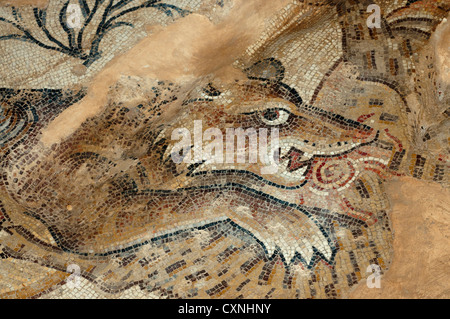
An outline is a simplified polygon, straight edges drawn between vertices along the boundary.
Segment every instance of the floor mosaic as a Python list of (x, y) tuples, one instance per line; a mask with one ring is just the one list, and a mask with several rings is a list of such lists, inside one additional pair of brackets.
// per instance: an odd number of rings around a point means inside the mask
[[(45, 8), (5, 5), (0, 8), (0, 263), (0, 297), (5, 298), (341, 298), (371, 273), (366, 270), (373, 265), (384, 275), (393, 259), (393, 231), (390, 220), (390, 204), (383, 183), (394, 176), (408, 176), (448, 186), (449, 98), (436, 91), (435, 53), (428, 46), (434, 31), (450, 11), (449, 0), (397, 1), (375, 1), (381, 10), (378, 27), (369, 27), (371, 1), (343, 0), (292, 1), (269, 17), (264, 33), (231, 63), (243, 76), (227, 82), (208, 74), (190, 83), (146, 76), (144, 71), (122, 77), (109, 86), (101, 111), (85, 118), (79, 126), (56, 143), (46, 143), (43, 137), (58, 120), (74, 107), (89, 100), (91, 83), (101, 71), (144, 39), (191, 16), (202, 16), (217, 25), (239, 2), (227, 1), (94, 0), (64, 1), (50, 0)], [(229, 145), (229, 132), (247, 131), (243, 146), (244, 152), (229, 160), (230, 149), (239, 150), (233, 136)], [(275, 173), (263, 173), (272, 158), (280, 160)], [(178, 148), (181, 139), (188, 142)], [(418, 105), (427, 105), (425, 112)]]

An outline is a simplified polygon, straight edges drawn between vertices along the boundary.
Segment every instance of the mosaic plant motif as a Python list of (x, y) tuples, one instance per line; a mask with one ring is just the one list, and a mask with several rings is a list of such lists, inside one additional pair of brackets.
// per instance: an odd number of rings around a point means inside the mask
[[(124, 19), (128, 14), (132, 12), (149, 8), (160, 10), (167, 16), (173, 17), (173, 11), (183, 16), (190, 12), (173, 5), (156, 0), (146, 1), (135, 1), (129, 0), (115, 1), (96, 1), (91, 7), (87, 2), (82, 0), (79, 5), (84, 21), (77, 30), (67, 23), (70, 17), (67, 13), (70, 1), (65, 2), (61, 7), (57, 16), (59, 25), (67, 35), (67, 44), (65, 44), (54, 35), (49, 29), (47, 19), (48, 8), (32, 8), (33, 19), (27, 19), (32, 12), (26, 12), (22, 15), (21, 11), (15, 7), (11, 7), (11, 13), (13, 17), (11, 20), (0, 16), (0, 20), (17, 31), (13, 34), (1, 35), (0, 40), (16, 40), (28, 42), (35, 44), (45, 49), (60, 52), (82, 60), (84, 65), (88, 66), (102, 54), (99, 51), (100, 44), (104, 36), (110, 31), (116, 28), (123, 27), (135, 27), (132, 23), (125, 21), (118, 21)], [(85, 31), (97, 20), (95, 32), (89, 41), (86, 49)], [(39, 27), (39, 31), (33, 29), (26, 24), (35, 24)], [(45, 35), (46, 39), (42, 41), (39, 36), (33, 33), (40, 33)], [(107, 3), (105, 9), (101, 11), (101, 5)], [(52, 42), (48, 45), (46, 42)]]
[[(0, 184), (1, 260), (1, 293), (4, 298), (57, 297), (62, 290), (67, 297), (254, 298), (339, 298), (368, 275), (366, 268), (375, 263), (385, 273), (392, 258), (393, 231), (389, 218), (389, 202), (382, 183), (391, 177), (405, 175), (448, 185), (448, 172), (448, 111), (443, 100), (423, 93), (435, 75), (432, 53), (422, 53), (435, 29), (449, 11), (449, 1), (378, 1), (381, 11), (381, 28), (366, 27), (368, 1), (294, 1), (274, 15), (265, 34), (233, 63), (248, 79), (224, 83), (212, 79), (187, 91), (183, 84), (140, 77), (124, 77), (110, 88), (104, 111), (86, 120), (73, 134), (47, 148), (40, 141), (43, 130), (62, 112), (85, 98), (88, 77), (101, 69), (113, 55), (125, 50), (105, 35), (109, 32), (125, 39), (134, 28), (138, 41), (143, 23), (166, 24), (195, 12), (227, 9), (231, 2), (96, 1), (80, 1), (84, 24), (76, 31), (65, 24), (68, 2), (52, 1), (46, 9), (5, 7), (0, 10), (0, 44), (3, 62), (22, 51), (11, 50), (25, 41), (24, 50), (44, 50), (50, 55), (69, 56), (83, 64), (85, 86), (73, 85), (69, 76), (59, 86), (41, 87), (34, 79), (22, 85), (2, 84), (0, 117), (1, 175)], [(246, 161), (210, 164), (201, 155), (198, 163), (174, 163), (172, 155), (176, 143), (171, 134), (181, 127), (195, 134), (195, 124), (201, 123), (200, 135), (212, 128), (225, 137), (228, 129), (268, 129), (269, 150), (274, 127), (279, 131), (279, 167), (275, 174), (262, 174), (260, 157), (252, 163), (250, 142), (246, 144)], [(436, 100), (435, 127), (422, 128), (411, 95), (421, 104)], [(199, 149), (215, 148), (214, 154), (226, 154), (226, 144), (204, 138), (201, 145), (191, 145)], [(68, 265), (78, 266), (83, 283), (67, 289)], [(181, 106), (170, 117), (164, 116), (175, 102)], [(15, 64), (9, 64), (2, 74), (15, 74)]]

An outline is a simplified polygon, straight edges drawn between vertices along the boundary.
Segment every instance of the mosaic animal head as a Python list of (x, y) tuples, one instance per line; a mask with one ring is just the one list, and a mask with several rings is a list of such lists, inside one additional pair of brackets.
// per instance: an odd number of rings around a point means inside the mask
[[(111, 89), (104, 113), (87, 120), (74, 134), (50, 148), (44, 148), (32, 134), (27, 146), (20, 134), (4, 141), (12, 145), (4, 155), (3, 184), (9, 198), (4, 205), (20, 213), (26, 226), (9, 228), (9, 232), (25, 240), (4, 242), (8, 256), (26, 259), (63, 271), (69, 260), (81, 265), (84, 277), (93, 281), (103, 290), (113, 293), (136, 285), (165, 297), (235, 296), (237, 292), (246, 297), (276, 296), (287, 297), (334, 297), (363, 278), (367, 267), (373, 263), (386, 270), (391, 258), (392, 233), (387, 212), (389, 205), (383, 186), (384, 180), (394, 174), (405, 174), (437, 180), (443, 176), (443, 157), (430, 159), (405, 150), (414, 149), (402, 124), (408, 120), (405, 88), (393, 81), (408, 76), (395, 52), (389, 54), (385, 62), (392, 66), (390, 82), (379, 75), (377, 55), (387, 47), (383, 37), (388, 32), (358, 31), (374, 39), (374, 54), (364, 55), (356, 36), (347, 36), (361, 29), (352, 29), (342, 21), (361, 20), (358, 4), (343, 1), (322, 6), (335, 24), (343, 27), (338, 41), (347, 40), (347, 46), (336, 50), (337, 56), (319, 80), (312, 67), (313, 79), (292, 80), (293, 69), (307, 66), (307, 61), (285, 53), (283, 49), (296, 46), (295, 39), (317, 49), (306, 41), (321, 30), (307, 27), (294, 16), (279, 34), (242, 61), (241, 69), (248, 78), (228, 83), (209, 81), (183, 94), (182, 85), (139, 78), (124, 78)], [(227, 162), (227, 131), (246, 130), (240, 162), (237, 155)], [(17, 132), (30, 128), (12, 117), (28, 119), (33, 112), (17, 114), (5, 107), (3, 117), (14, 124)], [(60, 104), (70, 105), (82, 97), (81, 93), (67, 100), (59, 96)], [(275, 172), (263, 173), (268, 161), (278, 161)], [(264, 144), (267, 157), (255, 153), (254, 143)], [(191, 134), (182, 148), (176, 148), (183, 135), (180, 130)], [(179, 112), (168, 118), (163, 115), (177, 103)], [(28, 248), (13, 249), (23, 242), (32, 242), (34, 248)], [(305, 5), (298, 3), (293, 12), (304, 14)], [(32, 92), (36, 99), (48, 93)], [(400, 23), (398, 19), (385, 23), (391, 26)], [(223, 160), (213, 162), (209, 153)], [(20, 102), (5, 99), (8, 106)], [(316, 50), (326, 55), (328, 47)], [(183, 161), (188, 153), (193, 161)], [(402, 14), (410, 14), (410, 5)], [(398, 34), (397, 41), (407, 41)], [(195, 135), (203, 138), (197, 144)], [(174, 161), (174, 153), (181, 161)]]
[[(392, 151), (381, 148), (380, 131), (360, 122), (306, 104), (294, 89), (283, 83), (282, 64), (278, 61), (272, 59), (259, 62), (247, 70), (249, 79), (232, 83), (226, 87), (215, 87), (211, 84), (191, 91), (182, 102), (185, 113), (178, 115), (173, 122), (155, 127), (152, 122), (168, 103), (174, 103), (177, 87), (163, 83), (145, 89), (145, 102), (126, 105), (111, 100), (106, 112), (84, 123), (82, 127), (65, 141), (46, 151), (37, 146), (35, 150), (10, 159), (8, 182), (9, 194), (28, 216), (35, 218), (44, 224), (57, 248), (82, 259), (86, 262), (113, 257), (139, 248), (157, 252), (161, 243), (170, 240), (177, 247), (184, 247), (186, 233), (200, 241), (200, 246), (191, 248), (193, 255), (198, 255), (210, 239), (199, 239), (202, 231), (212, 237), (215, 228), (234, 229), (220, 235), (244, 243), (243, 255), (251, 259), (254, 255), (245, 251), (247, 245), (257, 252), (257, 257), (271, 265), (279, 263), (286, 276), (313, 271), (320, 265), (332, 270), (336, 268), (336, 255), (354, 243), (353, 235), (368, 229), (376, 236), (389, 236), (384, 200), (380, 183)], [(261, 175), (262, 162), (249, 163), (251, 151), (250, 135), (244, 146), (248, 159), (242, 163), (175, 163), (171, 157), (175, 141), (170, 139), (170, 133), (182, 127), (193, 131), (195, 121), (201, 121), (204, 129), (215, 128), (226, 137), (226, 129), (277, 128), (279, 140), (278, 151), (279, 162), (276, 172)], [(136, 81), (123, 80), (114, 90), (137, 90)], [(272, 77), (254, 76), (258, 69), (265, 73), (278, 69)], [(267, 135), (267, 150), (271, 149), (272, 135)], [(374, 210), (366, 211), (367, 203), (373, 203)], [(147, 91), (153, 91), (153, 98), (148, 100)], [(155, 267), (163, 267), (163, 260), (156, 262)], [(225, 142), (222, 146), (224, 155), (227, 147)]]

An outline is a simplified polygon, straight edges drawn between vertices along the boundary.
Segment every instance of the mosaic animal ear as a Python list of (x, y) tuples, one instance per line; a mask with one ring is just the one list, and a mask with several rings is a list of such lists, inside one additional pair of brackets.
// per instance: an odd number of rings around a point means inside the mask
[(284, 77), (285, 69), (280, 61), (273, 58), (266, 58), (268, 59), (261, 60), (257, 62), (250, 67), (244, 70), (244, 71), (249, 79), (267, 80), (276, 82), (280, 82)]

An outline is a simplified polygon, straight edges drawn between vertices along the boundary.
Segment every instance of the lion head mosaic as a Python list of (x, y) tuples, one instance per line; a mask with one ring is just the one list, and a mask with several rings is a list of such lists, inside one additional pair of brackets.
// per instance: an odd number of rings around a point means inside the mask
[[(99, 71), (113, 55), (126, 50), (106, 35), (109, 31), (126, 44), (130, 29), (140, 30), (144, 24), (167, 24), (196, 12), (208, 15), (211, 10), (228, 10), (233, 2), (209, 1), (204, 3), (119, 0), (52, 1), (44, 8), (2, 6), (0, 13), (0, 55), (5, 64), (0, 113), (1, 176), (0, 180), (1, 266), (1, 297), (20, 298), (47, 297), (64, 288), (67, 296), (108, 297), (210, 298), (340, 298), (367, 275), (367, 267), (376, 264), (384, 274), (392, 258), (393, 231), (389, 218), (389, 200), (382, 184), (392, 176), (406, 175), (448, 185), (448, 112), (446, 100), (426, 93), (434, 82), (433, 53), (426, 48), (433, 31), (449, 11), (449, 1), (376, 1), (381, 9), (380, 27), (367, 27), (369, 1), (293, 1), (271, 17), (267, 31), (232, 64), (245, 75), (240, 80), (224, 82), (208, 76), (187, 89), (182, 83), (139, 76), (125, 76), (110, 87), (103, 111), (85, 120), (75, 131), (54, 144), (45, 146), (40, 139), (46, 128), (67, 109), (83, 101), (88, 86), (70, 85), (71, 77), (45, 88), (37, 76), (26, 83), (5, 78), (21, 71), (20, 60), (32, 50), (79, 60), (86, 70)], [(435, 109), (434, 126), (423, 127), (418, 120), (417, 103), (424, 103)], [(81, 28), (69, 28), (65, 22), (67, 9), (72, 2), (81, 9)], [(76, 264), (84, 281), (79, 286), (65, 289), (70, 266)], [(276, 161), (275, 171), (263, 170)], [(236, 132), (245, 132), (243, 139), (235, 138)], [(49, 67), (65, 69), (42, 60)]]

